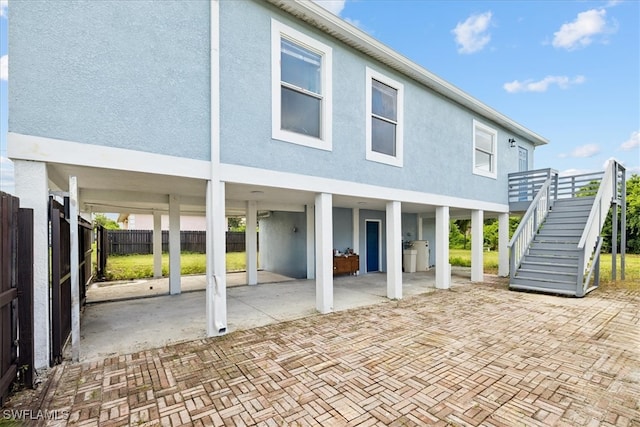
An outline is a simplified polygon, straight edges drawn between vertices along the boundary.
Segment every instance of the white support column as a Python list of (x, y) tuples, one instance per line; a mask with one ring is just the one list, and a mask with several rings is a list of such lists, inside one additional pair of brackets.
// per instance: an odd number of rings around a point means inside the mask
[(417, 217), (418, 222), (417, 225), (417, 240), (424, 240), (423, 237), (423, 223), (424, 215), (422, 214), (418, 214)]
[(225, 208), (225, 182), (208, 181), (206, 199), (207, 230), (206, 249), (206, 273), (207, 277), (206, 300), (207, 336), (216, 336), (225, 334), (227, 330), (226, 280), (226, 231)]
[(505, 277), (509, 276), (509, 262), (510, 262), (508, 245), (509, 241), (509, 213), (501, 213), (498, 218), (499, 226), (498, 235), (499, 233), (498, 242), (499, 259), (498, 276)]
[(48, 210), (48, 176), (46, 163), (41, 162), (14, 160), (14, 166), (15, 188), (16, 196), (20, 198), (20, 207), (32, 209), (34, 222), (33, 251), (33, 278), (34, 282), (33, 295), (33, 334), (34, 368), (39, 369), (47, 368), (49, 364), (50, 342), (50, 317), (49, 266), (49, 233)]
[(352, 212), (353, 218), (352, 217), (353, 223), (353, 238), (352, 247), (356, 255), (360, 253), (359, 245), (360, 241), (360, 232), (359, 228), (360, 222), (360, 208), (353, 208)]
[(401, 203), (398, 201), (388, 201), (386, 204), (386, 242), (387, 264), (387, 297), (391, 299), (402, 299), (402, 242), (401, 219)]
[(79, 277), (79, 251), (78, 218), (79, 213), (78, 202), (78, 194), (77, 177), (69, 176), (69, 201), (70, 205), (69, 209), (70, 243), (70, 269), (71, 291), (71, 326), (72, 362), (79, 362), (80, 358), (80, 309), (79, 292), (80, 288)]
[(162, 216), (160, 212), (154, 212), (153, 215), (154, 226), (153, 233), (153, 270), (154, 278), (162, 278)]
[(332, 209), (332, 195), (327, 193), (321, 193), (316, 195), (315, 200), (315, 225), (316, 235), (315, 242), (316, 264), (316, 309), (321, 313), (328, 313), (333, 311), (333, 232)]
[(484, 247), (483, 230), (483, 210), (473, 210), (471, 214), (471, 282), (484, 282), (483, 252)]
[(449, 237), (450, 225), (449, 206), (442, 206), (440, 207), (436, 207), (436, 214), (435, 247), (436, 252), (435, 257), (436, 267), (436, 281), (435, 285), (437, 289), (449, 289), (451, 280), (451, 270), (449, 262)]
[(307, 271), (307, 279), (315, 279), (315, 222), (314, 205), (306, 205), (306, 249)]
[(256, 285), (258, 281), (257, 244), (257, 230), (256, 226), (257, 222), (257, 202), (253, 200), (251, 201), (247, 201), (246, 212), (246, 229), (245, 233), (246, 249), (246, 279), (248, 285)]
[(169, 196), (169, 293), (173, 295), (181, 293), (181, 265), (180, 230), (180, 199), (178, 195), (172, 195)]

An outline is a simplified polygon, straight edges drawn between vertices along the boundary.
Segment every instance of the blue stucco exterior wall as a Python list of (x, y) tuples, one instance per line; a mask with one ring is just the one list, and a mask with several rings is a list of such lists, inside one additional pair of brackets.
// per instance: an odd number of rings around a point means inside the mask
[(353, 248), (353, 213), (352, 209), (340, 208), (333, 208), (333, 247), (343, 253), (348, 248)]
[(192, 0), (136, 1), (51, 1), (44, 2), (12, 0), (9, 25), (10, 74), (9, 95), (9, 130), (13, 132), (97, 145), (123, 148), (203, 160), (210, 160), (210, 69), (209, 2)]
[(306, 217), (305, 213), (299, 213), (274, 211), (268, 218), (264, 218), (259, 221), (260, 268), (273, 272), (296, 278), (306, 278), (307, 274), (306, 267)]
[[(221, 22), (220, 62), (221, 72), (221, 160), (227, 163), (398, 188), (507, 204), (507, 174), (518, 169), (517, 149), (508, 147), (507, 139), (515, 135), (458, 105), (344, 45), (332, 38), (304, 25), (273, 7), (257, 2), (222, 2), (220, 10)], [(273, 18), (332, 47), (333, 51), (333, 151), (325, 151), (271, 139), (271, 22)], [(365, 70), (367, 66), (403, 83), (405, 88), (404, 167), (400, 168), (365, 160), (365, 123)], [(498, 130), (498, 179), (493, 179), (473, 174), (473, 119)], [(518, 135), (518, 143), (529, 148), (532, 157), (532, 145)]]

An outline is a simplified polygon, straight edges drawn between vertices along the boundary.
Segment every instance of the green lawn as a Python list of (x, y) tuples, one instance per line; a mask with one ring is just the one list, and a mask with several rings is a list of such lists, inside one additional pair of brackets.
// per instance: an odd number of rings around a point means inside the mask
[[(153, 255), (129, 255), (127, 256), (109, 256), (107, 267), (107, 280), (126, 280), (153, 277)], [(603, 254), (601, 261), (601, 284), (609, 288), (620, 288), (640, 290), (640, 254), (627, 254), (625, 259), (626, 269), (626, 276), (624, 281), (620, 281), (620, 273), (618, 268), (617, 279), (614, 283), (611, 279), (611, 254)], [(181, 260), (181, 271), (182, 275), (205, 273), (205, 254), (183, 253)], [(226, 271), (240, 271), (246, 268), (244, 252), (226, 253)], [(450, 263), (455, 266), (471, 266), (471, 250), (450, 249)], [(483, 252), (485, 273), (497, 274), (498, 268), (498, 251)], [(168, 254), (163, 254), (162, 266), (163, 276), (168, 276)], [(618, 256), (618, 266), (621, 260)]]
[[(110, 255), (107, 261), (107, 269), (106, 280), (127, 280), (153, 277), (153, 255), (128, 255), (120, 256)], [(183, 253), (181, 257), (181, 275), (198, 274), (204, 274), (206, 266), (205, 254), (189, 253)], [(226, 267), (227, 271), (238, 271), (246, 269), (245, 252), (233, 252), (226, 254)], [(168, 276), (169, 255), (163, 252), (162, 259), (162, 272), (163, 276)]]

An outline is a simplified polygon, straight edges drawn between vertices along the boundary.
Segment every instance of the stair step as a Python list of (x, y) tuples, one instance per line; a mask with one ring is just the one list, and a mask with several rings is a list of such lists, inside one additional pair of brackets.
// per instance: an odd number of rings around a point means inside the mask
[(528, 254), (523, 257), (523, 262), (544, 263), (559, 263), (565, 265), (572, 265), (577, 267), (579, 258), (577, 254), (573, 255), (566, 254), (562, 255), (550, 254), (540, 254), (536, 255)]
[(585, 225), (586, 221), (581, 223), (571, 220), (561, 219), (563, 220), (555, 219), (548, 219), (542, 226), (541, 230), (545, 229), (578, 230), (584, 230)]
[(549, 228), (542, 227), (538, 233), (538, 236), (555, 238), (562, 239), (569, 239), (580, 238), (584, 230), (576, 229), (569, 230), (565, 229)]
[(595, 196), (591, 196), (587, 197), (581, 197), (565, 198), (559, 199), (555, 201), (553, 206), (580, 205), (592, 205), (595, 200)]
[(515, 290), (523, 290), (559, 294), (575, 296), (577, 292), (577, 287), (576, 283), (553, 281), (548, 281), (532, 279), (525, 279), (515, 278), (510, 280), (509, 288)]
[(576, 233), (572, 235), (547, 233), (543, 234), (544, 233), (540, 233), (535, 236), (534, 241), (540, 242), (559, 243), (568, 243), (577, 244), (581, 238), (581, 234)]
[(590, 211), (566, 210), (568, 211), (552, 211), (548, 213), (548, 218), (564, 218), (587, 219), (590, 213)]
[(546, 271), (544, 272), (552, 271), (566, 273), (571, 273), (576, 274), (578, 267), (577, 262), (573, 264), (561, 263), (530, 261), (525, 258), (525, 259), (521, 264), (519, 271)]
[(532, 246), (529, 248), (528, 255), (540, 256), (539, 255), (545, 256), (558, 257), (573, 256), (578, 257), (580, 252), (577, 249), (577, 247), (569, 248), (562, 248), (564, 249), (554, 248), (554, 249), (542, 247), (536, 247)]
[(544, 249), (552, 251), (558, 250), (562, 251), (567, 250), (577, 250), (577, 243), (565, 242), (558, 242), (538, 241), (534, 239), (530, 246), (530, 249)]
[(530, 269), (520, 268), (517, 272), (515, 278), (528, 278), (541, 279), (549, 281), (555, 281), (576, 283), (577, 279), (577, 272), (565, 272), (550, 270), (552, 271)]

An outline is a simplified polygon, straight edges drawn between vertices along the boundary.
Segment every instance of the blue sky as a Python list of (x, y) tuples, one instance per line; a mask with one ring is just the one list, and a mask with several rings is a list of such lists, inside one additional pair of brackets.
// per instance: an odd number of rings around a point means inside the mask
[[(535, 168), (551, 167), (565, 173), (602, 170), (604, 163), (612, 157), (622, 162), (631, 173), (640, 173), (640, 0), (611, 1), (565, 1), (397, 0), (317, 0), (320, 4), (368, 33), (380, 41), (490, 106), (550, 140), (550, 144), (535, 150)], [(10, 8), (6, 0), (0, 0), (0, 176), (2, 191), (13, 191), (12, 166), (6, 158), (7, 106), (7, 19)]]

